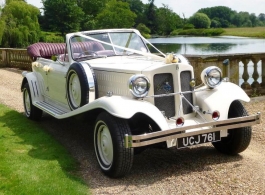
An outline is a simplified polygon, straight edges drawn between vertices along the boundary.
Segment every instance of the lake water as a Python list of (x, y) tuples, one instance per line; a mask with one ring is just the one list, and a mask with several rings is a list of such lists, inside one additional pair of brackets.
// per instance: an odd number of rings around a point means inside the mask
[(164, 53), (169, 53), (192, 54), (204, 55), (211, 54), (219, 54), (242, 53), (256, 53), (265, 52), (265, 39), (251, 38), (240, 37), (230, 36), (205, 37), (177, 36), (179, 37), (163, 38), (153, 38), (148, 40)]
[[(162, 38), (158, 38), (148, 39), (153, 44), (160, 50), (165, 53), (169, 53), (174, 52), (172, 53), (187, 54), (203, 55), (218, 54), (225, 54), (248, 53), (265, 53), (265, 39), (240, 37), (230, 36), (205, 37), (178, 36), (180, 37)], [(251, 84), (254, 80), (252, 76), (254, 69), (253, 64), (251, 61), (248, 65), (248, 72), (251, 77), (247, 81)], [(242, 76), (243, 72), (243, 65), (241, 61), (239, 64), (239, 84), (240, 86), (243, 82)], [(258, 61), (258, 71), (260, 76), (261, 76), (261, 61)], [(262, 79), (259, 77), (257, 82), (261, 83)]]

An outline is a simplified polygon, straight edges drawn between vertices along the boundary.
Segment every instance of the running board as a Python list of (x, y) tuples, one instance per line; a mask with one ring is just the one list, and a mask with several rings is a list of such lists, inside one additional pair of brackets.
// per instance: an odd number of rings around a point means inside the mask
[(44, 101), (39, 101), (41, 102), (35, 102), (35, 104), (34, 105), (47, 113), (57, 118), (58, 116), (68, 113), (68, 112), (61, 109), (57, 107), (55, 107), (55, 106)]

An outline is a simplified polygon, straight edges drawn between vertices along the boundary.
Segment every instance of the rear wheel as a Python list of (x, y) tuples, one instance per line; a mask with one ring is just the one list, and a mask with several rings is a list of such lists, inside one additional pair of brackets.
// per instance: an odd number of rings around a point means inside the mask
[(97, 159), (101, 169), (107, 176), (115, 178), (123, 176), (129, 172), (132, 166), (133, 160), (133, 148), (125, 148), (124, 143), (124, 138), (125, 134), (131, 135), (131, 132), (127, 120), (121, 119), (113, 116), (106, 112), (102, 112), (97, 118), (95, 127), (94, 132), (94, 146)]
[[(244, 151), (249, 145), (251, 140), (252, 131), (252, 127), (243, 127), (239, 128), (228, 130), (228, 136), (221, 139), (221, 141), (212, 143), (215, 148), (219, 151), (226, 154), (230, 154), (232, 155), (237, 154)], [(228, 115), (228, 118), (234, 118), (238, 117), (247, 116), (247, 112), (241, 102), (237, 100), (231, 103)]]
[(23, 87), (23, 103), (26, 117), (33, 120), (39, 120), (42, 116), (42, 110), (41, 110), (33, 105), (32, 102), (30, 90), (29, 85), (28, 83), (25, 83)]

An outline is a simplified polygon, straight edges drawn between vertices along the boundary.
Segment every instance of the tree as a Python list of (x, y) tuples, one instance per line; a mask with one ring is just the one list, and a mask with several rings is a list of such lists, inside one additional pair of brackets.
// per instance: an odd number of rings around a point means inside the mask
[(231, 10), (231, 8), (224, 6), (214, 6), (216, 7), (204, 8), (198, 10), (199, 13), (203, 13), (207, 15), (210, 19), (211, 20), (215, 19), (215, 23), (218, 22), (220, 23), (220, 27), (224, 27), (224, 28), (229, 26), (231, 22), (231, 16), (235, 13), (236, 13), (235, 11)]
[(265, 14), (264, 13), (260, 13), (258, 17), (259, 21), (260, 21), (260, 25), (265, 25)]
[(146, 24), (149, 29), (150, 27), (150, 29), (153, 34), (156, 30), (156, 12), (157, 8), (154, 4), (154, 0), (147, 0), (149, 1), (149, 5), (148, 3), (147, 8), (145, 12), (147, 18), (147, 22)]
[(237, 27), (238, 27), (242, 26), (244, 19), (245, 18), (241, 17), (243, 16), (237, 13), (235, 15), (234, 13), (231, 17), (231, 23)]
[(84, 13), (85, 14), (81, 22), (81, 29), (84, 30), (90, 30), (95, 29), (96, 25), (96, 19), (95, 19), (98, 14), (103, 11), (103, 9), (106, 7), (106, 3), (110, 0), (77, 0), (77, 3)]
[(24, 0), (6, 0), (5, 3), (7, 5), (14, 1), (20, 1), (27, 2)]
[(63, 37), (66, 33), (67, 33), (80, 30), (80, 24), (83, 19), (84, 15), (84, 13), (80, 7), (78, 6), (76, 1), (70, 0), (42, 0), (42, 1), (44, 8), (44, 18), (48, 24), (48, 28), (53, 31), (59, 31)]
[(240, 19), (241, 23), (239, 27), (250, 27), (252, 26), (252, 22), (251, 22), (249, 13), (247, 12), (239, 12), (238, 15)]
[(159, 34), (168, 35), (174, 30), (175, 30), (177, 26), (181, 26), (182, 22), (179, 16), (174, 12), (170, 9), (169, 8), (167, 5), (163, 4), (163, 7), (158, 9), (156, 13), (156, 18), (157, 18), (156, 22), (157, 30)]
[(146, 25), (145, 25), (141, 23), (137, 25), (137, 30), (139, 30), (139, 31), (142, 35), (143, 36), (146, 38), (150, 38), (151, 37), (150, 34), (151, 31), (150, 30), (147, 26), (146, 28)]
[(1, 25), (0, 32), (0, 47), (2, 44), (2, 40), (5, 28), (5, 23), (2, 19), (2, 22), (0, 19), (0, 27)]
[(220, 28), (221, 26), (221, 22), (220, 24), (219, 19), (215, 18), (211, 20), (211, 27), (214, 28)]
[(82, 8), (83, 12), (87, 15), (91, 15), (95, 17), (106, 7), (106, 3), (110, 0), (77, 0), (77, 5)]
[(209, 28), (211, 23), (211, 21), (207, 15), (203, 13), (198, 13), (198, 12), (196, 13), (192, 16), (189, 18), (189, 23), (193, 24), (195, 27), (196, 28)]
[(258, 17), (255, 17), (257, 16), (253, 13), (252, 12), (249, 16), (249, 20), (251, 21), (252, 25), (252, 27), (254, 27), (258, 25), (258, 21), (259, 23)]
[(260, 13), (258, 17), (260, 21), (261, 21), (265, 22), (265, 14), (264, 13)]
[(136, 21), (135, 19), (136, 25), (137, 25), (141, 23), (146, 23), (147, 21), (147, 20), (146, 16), (144, 12), (145, 10), (145, 6), (141, 0), (124, 0), (124, 2), (127, 2), (129, 4), (130, 8), (130, 10), (136, 14), (137, 16)]
[(38, 21), (38, 16), (40, 13), (39, 9), (22, 1), (11, 1), (3, 8), (2, 13), (0, 20), (1, 29), (0, 32), (0, 44), (5, 47), (25, 47), (32, 43), (37, 42), (39, 39), (40, 29)]
[(102, 12), (98, 14), (96, 18), (97, 22), (96, 26), (99, 28), (131, 28), (135, 23), (134, 21), (136, 17), (136, 14), (131, 11), (128, 3), (119, 1), (118, 1), (113, 0), (108, 3), (107, 4), (105, 8)]

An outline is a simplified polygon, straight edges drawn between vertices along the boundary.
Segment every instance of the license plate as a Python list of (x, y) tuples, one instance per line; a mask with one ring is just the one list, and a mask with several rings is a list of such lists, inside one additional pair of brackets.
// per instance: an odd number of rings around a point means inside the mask
[(220, 136), (220, 131), (216, 131), (218, 132), (214, 132), (202, 134), (198, 135), (190, 136), (182, 138), (177, 138), (177, 144), (178, 148), (182, 148), (186, 147), (200, 144), (209, 142), (213, 142), (220, 141), (221, 137)]

